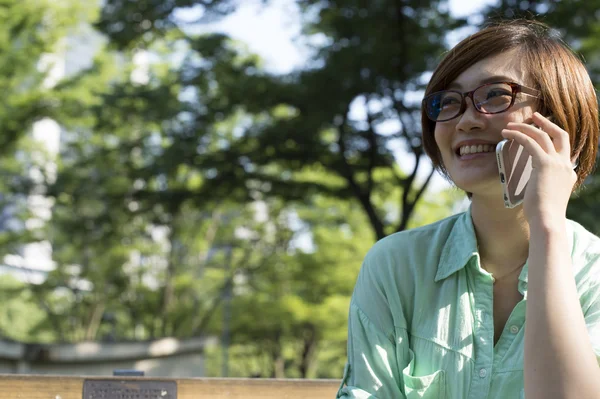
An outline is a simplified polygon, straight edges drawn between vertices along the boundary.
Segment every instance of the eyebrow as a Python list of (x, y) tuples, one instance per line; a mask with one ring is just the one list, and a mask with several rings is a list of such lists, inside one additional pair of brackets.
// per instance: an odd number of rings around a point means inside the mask
[[(480, 85), (488, 83), (501, 82), (512, 82), (519, 83), (515, 78), (506, 76), (504, 75), (495, 75), (479, 80), (477, 85), (474, 86), (476, 87)], [(459, 85), (454, 82), (447, 86), (448, 89), (461, 89), (462, 86)]]

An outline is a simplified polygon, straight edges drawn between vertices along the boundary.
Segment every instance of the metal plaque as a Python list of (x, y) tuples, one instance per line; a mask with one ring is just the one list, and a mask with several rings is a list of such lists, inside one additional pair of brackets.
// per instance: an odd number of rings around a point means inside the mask
[(101, 380), (92, 379), (88, 380), (84, 380), (83, 389), (83, 395), (82, 399), (177, 399), (177, 385), (175, 381), (145, 380)]

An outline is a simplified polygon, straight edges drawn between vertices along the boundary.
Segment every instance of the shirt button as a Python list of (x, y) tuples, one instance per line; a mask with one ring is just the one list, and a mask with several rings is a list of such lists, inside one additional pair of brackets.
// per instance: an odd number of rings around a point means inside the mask
[(486, 369), (482, 369), (479, 371), (479, 375), (481, 378), (485, 378), (487, 374), (487, 370)]
[(517, 334), (519, 331), (519, 327), (515, 325), (512, 325), (510, 328), (510, 332), (513, 334)]

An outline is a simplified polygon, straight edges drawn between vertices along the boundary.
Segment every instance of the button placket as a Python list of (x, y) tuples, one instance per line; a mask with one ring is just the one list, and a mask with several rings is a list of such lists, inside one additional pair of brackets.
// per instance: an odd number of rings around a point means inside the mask
[(494, 332), (491, 311), (493, 308), (493, 285), (490, 276), (485, 276), (481, 275), (474, 296), (474, 310), (477, 321), (477, 328), (475, 328), (477, 336), (474, 343), (475, 349), (476, 361), (473, 366), (473, 376), (471, 388), (468, 399), (479, 399), (483, 393), (486, 397), (491, 383), (491, 376), (494, 353), (493, 336)]
[(523, 337), (521, 333), (523, 328), (525, 328), (525, 310), (526, 305), (525, 301), (520, 301), (515, 307), (508, 318), (506, 326), (494, 350), (494, 355), (493, 368), (496, 370), (504, 369), (507, 365), (503, 363), (509, 350), (513, 353), (517, 350), (523, 351), (518, 347), (522, 344)]

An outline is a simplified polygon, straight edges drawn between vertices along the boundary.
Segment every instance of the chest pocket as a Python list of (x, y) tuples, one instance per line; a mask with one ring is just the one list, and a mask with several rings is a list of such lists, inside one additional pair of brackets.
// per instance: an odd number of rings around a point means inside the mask
[(409, 348), (410, 362), (403, 371), (403, 378), (405, 395), (407, 399), (447, 399), (446, 390), (446, 375), (444, 370), (439, 370), (430, 375), (422, 376), (414, 376), (414, 352)]

